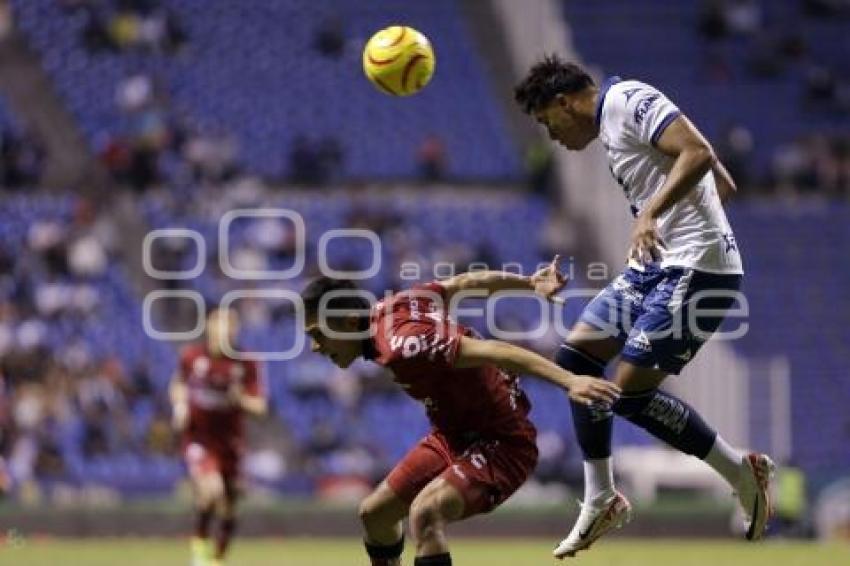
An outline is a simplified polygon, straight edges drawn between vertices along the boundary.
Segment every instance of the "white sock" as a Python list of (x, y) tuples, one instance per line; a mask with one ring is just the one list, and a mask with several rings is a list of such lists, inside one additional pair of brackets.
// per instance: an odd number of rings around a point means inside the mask
[(607, 458), (584, 460), (583, 465), (584, 470), (585, 490), (584, 503), (593, 505), (608, 501), (615, 494), (614, 487), (612, 459), (609, 455)]
[(736, 490), (738, 486), (738, 483), (743, 461), (744, 454), (730, 445), (718, 434), (714, 444), (704, 461), (714, 469)]

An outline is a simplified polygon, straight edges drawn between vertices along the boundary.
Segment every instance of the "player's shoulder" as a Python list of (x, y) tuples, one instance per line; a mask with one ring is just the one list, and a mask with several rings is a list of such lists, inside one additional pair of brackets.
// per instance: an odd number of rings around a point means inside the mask
[(446, 295), (446, 287), (439, 281), (436, 280), (428, 282), (414, 285), (404, 293), (410, 296), (421, 297), (432, 299), (444, 299)]
[(605, 102), (606, 110), (622, 113), (623, 116), (631, 117), (642, 108), (648, 108), (660, 99), (666, 99), (666, 95), (653, 85), (637, 80), (620, 80), (612, 83), (605, 92)]
[(191, 343), (184, 346), (180, 349), (180, 358), (184, 360), (192, 360), (202, 356), (206, 355), (206, 349), (203, 344), (198, 342), (199, 343)]

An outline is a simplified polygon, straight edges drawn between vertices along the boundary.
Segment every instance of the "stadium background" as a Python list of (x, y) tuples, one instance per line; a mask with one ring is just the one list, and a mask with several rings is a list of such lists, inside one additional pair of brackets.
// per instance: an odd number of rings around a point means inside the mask
[[(401, 264), (417, 264), (422, 278), (433, 278), (435, 264), (520, 264), (526, 273), (556, 252), (564, 255), (575, 287), (601, 287), (585, 266), (596, 261), (618, 270), (629, 234), (627, 210), (597, 148), (578, 155), (555, 149), (512, 104), (510, 86), (532, 60), (554, 50), (588, 64), (599, 79), (612, 74), (646, 80), (669, 94), (708, 136), (741, 188), (729, 211), (745, 261), (749, 332), (741, 339), (711, 345), (672, 387), (698, 404), (730, 439), (770, 452), (786, 467), (779, 482), (784, 521), (773, 532), (787, 536), (850, 537), (850, 381), (846, 378), (850, 233), (850, 97), (848, 4), (840, 0), (450, 1), (14, 0), (0, 3), (0, 429), (2, 560), (50, 548), (42, 533), (93, 538), (70, 549), (97, 548), (102, 535), (180, 536), (188, 531), (188, 494), (169, 421), (166, 386), (175, 366), (179, 342), (150, 338), (143, 329), (143, 302), (152, 292), (195, 291), (210, 305), (232, 290), (298, 289), (315, 270), (318, 238), (330, 228), (365, 228), (381, 236), (380, 271), (366, 285), (375, 292), (408, 284), (399, 275)], [(354, 502), (426, 429), (422, 411), (365, 363), (344, 372), (306, 354), (292, 361), (266, 364), (273, 417), (253, 425), (246, 470), (250, 483), (243, 534), (346, 536), (340, 556), (359, 557)], [(627, 424), (618, 421), (614, 438), (624, 487), (640, 504), (638, 520), (625, 531), (632, 536), (727, 536), (732, 500), (699, 464), (676, 457)], [(544, 536), (539, 557), (568, 525), (581, 472), (566, 402), (559, 392), (527, 379), (543, 456), (536, 476), (506, 510), (455, 532)], [(219, 220), (229, 209), (288, 208), (304, 216), (308, 267), (291, 280), (236, 280), (223, 274), (218, 262)], [(361, 76), (361, 44), (377, 29), (400, 21), (423, 31), (435, 46), (438, 70), (431, 84), (416, 97), (397, 99), (380, 94)], [(228, 231), (230, 261), (240, 269), (285, 269), (295, 262), (296, 233), (285, 220), (241, 218)], [(241, 346), (266, 352), (286, 348), (297, 340), (291, 304), (248, 297), (237, 302), (244, 322)], [(152, 305), (152, 324), (162, 332), (181, 332), (194, 326), (195, 306), (185, 299), (164, 298)], [(204, 266), (195, 279), (153, 277), (143, 267), (143, 242), (152, 229), (189, 228), (204, 236), (205, 254), (187, 237), (156, 237), (149, 254), (156, 269), (173, 272)], [(365, 269), (374, 258), (362, 239), (337, 239), (328, 249), (328, 262), (337, 269)], [(495, 315), (501, 329), (533, 328), (542, 314), (521, 300), (499, 302)], [(243, 540), (236, 540), (233, 563), (265, 564)], [(551, 331), (525, 344), (548, 355), (559, 341)], [(581, 304), (545, 313), (573, 321)]]

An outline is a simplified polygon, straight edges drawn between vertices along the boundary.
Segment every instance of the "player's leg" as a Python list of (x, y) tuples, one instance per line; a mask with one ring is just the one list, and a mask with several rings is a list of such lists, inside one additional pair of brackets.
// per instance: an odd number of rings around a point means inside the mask
[(415, 566), (450, 566), (452, 563), (445, 535), (445, 524), (463, 518), (465, 511), (465, 502), (464, 497), (457, 488), (440, 476), (426, 486), (415, 499), (410, 509), (410, 526), (412, 535), (416, 542), (416, 551)]
[(417, 545), (415, 566), (448, 566), (452, 563), (445, 534), (445, 525), (477, 514), (489, 512), (511, 496), (527, 479), (537, 463), (536, 432), (530, 422), (524, 430), (518, 431), (516, 437), (497, 440), (483, 440), (475, 443), (454, 459), (452, 463), (441, 475), (426, 486), (413, 501), (410, 511), (410, 526)]
[[(587, 548), (603, 535), (631, 519), (631, 506), (624, 496), (615, 490), (611, 454), (611, 440), (613, 429), (613, 412), (607, 407), (591, 407), (571, 401), (571, 409), (577, 440), (582, 451), (585, 486), (584, 497), (579, 515), (570, 532), (555, 548), (553, 554), (558, 558), (563, 558)], [(589, 303), (557, 355), (556, 362), (566, 369), (575, 373), (602, 377), (607, 363), (622, 350), (631, 323), (643, 313), (643, 301), (647, 293), (663, 276), (659, 270), (642, 271), (627, 269)]]
[(393, 469), (385, 480), (360, 504), (359, 515), (365, 532), (364, 543), (373, 566), (399, 566), (404, 544), (404, 537), (401, 521), (408, 514), (411, 504), (426, 485), (443, 472), (451, 460), (451, 455), (443, 438), (437, 434), (430, 434), (419, 442)]
[(617, 366), (615, 380), (624, 392), (614, 407), (615, 412), (682, 452), (702, 459), (723, 477), (737, 494), (748, 518), (747, 538), (751, 540), (761, 538), (771, 511), (768, 483), (773, 470), (773, 462), (764, 454), (749, 454), (744, 450), (731, 445), (707, 423), (691, 405), (673, 395), (658, 388), (667, 375), (663, 371), (636, 366), (627, 361), (620, 361)]
[(185, 457), (189, 473), (189, 477), (192, 488), (195, 508), (195, 524), (194, 535), (191, 542), (191, 547), (193, 566), (206, 566), (213, 556), (213, 551), (210, 541), (210, 534), (211, 524), (217, 509), (224, 497), (225, 490), (224, 481), (219, 469), (219, 465), (214, 456), (201, 445), (196, 443), (192, 443), (186, 447)]
[(646, 299), (643, 313), (636, 321), (622, 352), (615, 374), (615, 380), (624, 393), (614, 406), (614, 411), (682, 452), (703, 459), (723, 477), (738, 494), (750, 521), (747, 538), (756, 539), (761, 537), (770, 514), (768, 483), (774, 465), (764, 454), (749, 454), (730, 445), (686, 402), (658, 388), (667, 375), (679, 373), (721, 323), (724, 311), (729, 309), (736, 300), (740, 277), (700, 273), (692, 270), (670, 269), (664, 281)]
[(404, 537), (402, 525), (402, 519), (407, 516), (410, 503), (400, 498), (390, 487), (387, 481), (383, 481), (374, 491), (361, 502), (358, 512), (365, 532), (365, 546), (373, 566), (395, 566), (400, 565), (400, 559), (404, 546)]
[[(609, 409), (602, 407), (591, 407), (571, 400), (570, 404), (576, 437), (583, 456), (585, 485), (584, 503), (592, 505), (609, 499), (614, 494), (613, 475), (611, 463), (611, 440), (613, 428), (613, 414)], [(579, 321), (572, 330), (556, 355), (555, 360), (558, 365), (576, 374), (597, 376), (602, 378), (608, 361), (616, 355), (622, 346), (622, 342), (615, 337), (606, 336), (598, 329), (585, 322)]]
[(223, 484), (224, 488), (222, 496), (217, 502), (216, 507), (217, 515), (219, 520), (215, 543), (214, 559), (209, 566), (221, 566), (229, 548), (237, 526), (237, 519), (236, 512), (239, 495), (238, 462), (223, 470)]

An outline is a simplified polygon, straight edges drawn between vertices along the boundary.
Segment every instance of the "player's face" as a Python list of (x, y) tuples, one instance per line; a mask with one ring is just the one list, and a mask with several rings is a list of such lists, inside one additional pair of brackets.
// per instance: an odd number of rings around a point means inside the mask
[(207, 339), (210, 350), (214, 352), (220, 351), (222, 344), (226, 344), (235, 349), (234, 343), (239, 331), (239, 322), (237, 313), (232, 309), (219, 309), (214, 311), (208, 316), (206, 329)]
[[(328, 358), (339, 367), (344, 369), (350, 366), (361, 353), (360, 341), (356, 339), (346, 339), (328, 336), (323, 331), (318, 322), (317, 317), (308, 315), (305, 330), (311, 341), (311, 350)], [(343, 319), (337, 323), (335, 318), (334, 322), (328, 319), (328, 324), (332, 326), (332, 330), (339, 332), (357, 332), (356, 320), (350, 319)]]
[(579, 114), (575, 112), (573, 104), (565, 96), (559, 96), (543, 108), (534, 112), (535, 119), (548, 130), (549, 138), (571, 150), (580, 150), (586, 147), (596, 136), (592, 123), (590, 124)]

